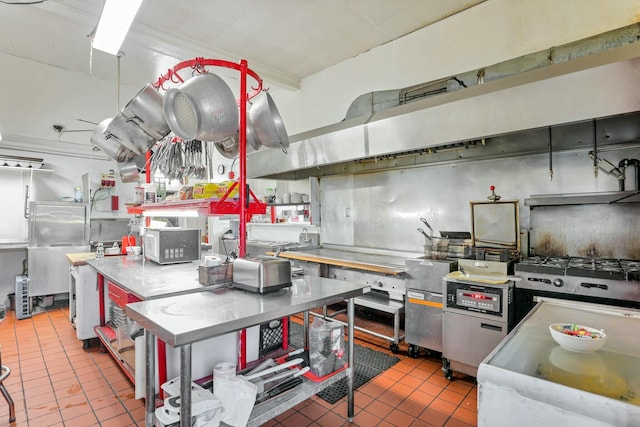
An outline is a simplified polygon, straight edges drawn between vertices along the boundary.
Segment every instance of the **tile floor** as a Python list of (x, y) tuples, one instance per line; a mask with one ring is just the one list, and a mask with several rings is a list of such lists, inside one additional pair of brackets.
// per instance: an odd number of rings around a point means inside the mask
[[(8, 311), (6, 319), (0, 325), (0, 340), (2, 363), (13, 371), (4, 383), (15, 402), (17, 420), (10, 425), (38, 427), (57, 426), (144, 426), (144, 400), (134, 400), (132, 386), (108, 353), (102, 353), (97, 346), (84, 351), (81, 342), (77, 340), (66, 309), (57, 309), (33, 315), (30, 319), (15, 320), (15, 312)], [(401, 343), (399, 357), (401, 361), (363, 386), (355, 392), (355, 416), (352, 423), (348, 423), (345, 397), (332, 406), (315, 396), (264, 425), (274, 427), (333, 426), (393, 426), (404, 427), (433, 426), (464, 427), (475, 426), (477, 417), (477, 387), (473, 378), (455, 373), (453, 382), (446, 380), (441, 373), (441, 365), (437, 358), (421, 354), (418, 359), (406, 357), (407, 344)], [(356, 332), (356, 343), (390, 353), (388, 341)], [(9, 413), (7, 405), (0, 396), (0, 426), (8, 425)]]

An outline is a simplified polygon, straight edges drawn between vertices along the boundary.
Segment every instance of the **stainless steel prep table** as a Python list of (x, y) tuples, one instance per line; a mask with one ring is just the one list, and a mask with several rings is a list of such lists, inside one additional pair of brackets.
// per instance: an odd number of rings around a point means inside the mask
[[(104, 346), (122, 368), (127, 377), (135, 384), (139, 384), (136, 388), (136, 398), (142, 397), (144, 393), (142, 377), (136, 370), (126, 367), (135, 364), (135, 350), (130, 350), (124, 353), (113, 346), (112, 342), (115, 331), (110, 327), (106, 325), (106, 317), (107, 305), (105, 301), (109, 281), (133, 297), (129, 302), (133, 300), (147, 300), (190, 293), (199, 292), (213, 288), (200, 284), (198, 280), (198, 267), (196, 262), (167, 265), (161, 265), (145, 260), (143, 256), (134, 256), (126, 255), (101, 258), (87, 259), (86, 262), (96, 270), (98, 274), (99, 316), (99, 325), (94, 328), (96, 334)], [(164, 343), (158, 343), (159, 357), (165, 354)], [(166, 381), (168, 372), (164, 371), (160, 373), (160, 381)]]
[(147, 261), (141, 256), (117, 256), (98, 259), (88, 259), (87, 263), (92, 266), (107, 279), (114, 282), (140, 299), (145, 300), (200, 291), (208, 288), (198, 282), (198, 268), (197, 263), (190, 263), (162, 265)]
[[(348, 379), (348, 417), (352, 419), (354, 410), (353, 393), (353, 339), (354, 298), (371, 290), (369, 286), (330, 279), (314, 277), (294, 279), (291, 287), (263, 295), (231, 288), (227, 288), (129, 304), (126, 309), (127, 315), (146, 330), (147, 353), (146, 408), (146, 426), (154, 426), (154, 380), (155, 371), (153, 353), (155, 336), (175, 347), (180, 347), (181, 367), (181, 426), (189, 425), (191, 417), (191, 394), (185, 391), (191, 390), (191, 344), (195, 342), (301, 312), (305, 312), (305, 324), (308, 320), (308, 309), (348, 300), (348, 368), (344, 371)], [(259, 425), (283, 412), (319, 391), (318, 386), (307, 385), (285, 401), (276, 400), (273, 406), (265, 403), (253, 409), (249, 425)], [(319, 388), (327, 387), (327, 382)]]

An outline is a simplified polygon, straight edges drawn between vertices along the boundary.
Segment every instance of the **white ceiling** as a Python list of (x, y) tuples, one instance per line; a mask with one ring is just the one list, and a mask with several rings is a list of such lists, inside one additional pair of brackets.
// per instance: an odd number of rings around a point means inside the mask
[[(268, 84), (293, 89), (299, 88), (302, 79), (317, 72), (471, 7), (486, 0), (176, 0), (145, 0), (122, 47), (121, 78), (123, 83), (135, 85), (153, 80), (178, 62), (198, 56), (236, 61), (247, 59), (250, 68), (257, 72)], [(8, 0), (0, 4), (0, 24), (4, 30), (0, 42), (0, 52), (81, 73), (91, 73), (106, 80), (114, 80), (114, 57), (98, 51), (90, 52), (89, 36), (98, 21), (102, 7), (102, 0), (51, 0), (32, 5), (8, 5), (7, 2), (29, 3), (29, 0)]]

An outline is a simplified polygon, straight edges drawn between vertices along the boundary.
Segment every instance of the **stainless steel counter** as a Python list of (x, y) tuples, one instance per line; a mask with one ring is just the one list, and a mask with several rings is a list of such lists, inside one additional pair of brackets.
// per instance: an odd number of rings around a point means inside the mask
[(171, 346), (178, 347), (280, 318), (361, 295), (369, 291), (370, 286), (318, 277), (306, 277), (294, 280), (292, 287), (261, 295), (257, 293), (230, 288), (226, 288), (128, 304), (126, 309), (127, 315), (141, 326)]
[[(291, 287), (263, 295), (232, 288), (225, 288), (134, 303), (126, 305), (127, 315), (144, 327), (147, 350), (146, 371), (146, 426), (154, 426), (155, 360), (155, 335), (170, 345), (180, 347), (181, 391), (182, 410), (181, 415), (181, 425), (189, 425), (191, 416), (191, 396), (189, 392), (191, 380), (191, 344), (196, 342), (304, 311), (308, 322), (308, 309), (348, 300), (348, 341), (349, 367), (347, 371), (348, 385), (348, 417), (352, 419), (354, 411), (353, 390), (353, 339), (354, 298), (371, 290), (369, 286), (330, 279), (314, 277), (307, 277), (294, 280)], [(287, 410), (294, 404), (294, 400), (280, 403), (278, 407), (253, 415), (253, 419), (262, 422)], [(298, 395), (304, 393), (300, 388)]]
[(198, 266), (195, 262), (167, 265), (160, 265), (146, 260), (141, 256), (118, 256), (116, 257), (107, 257), (100, 259), (89, 259), (86, 263), (92, 266), (107, 279), (112, 281), (142, 300), (146, 300), (201, 291), (208, 288), (198, 282)]
[(340, 266), (394, 275), (399, 275), (404, 273), (405, 260), (417, 257), (410, 254), (403, 256), (378, 253), (370, 253), (325, 247), (315, 249), (311, 249), (300, 251), (284, 251), (279, 254), (280, 257)]

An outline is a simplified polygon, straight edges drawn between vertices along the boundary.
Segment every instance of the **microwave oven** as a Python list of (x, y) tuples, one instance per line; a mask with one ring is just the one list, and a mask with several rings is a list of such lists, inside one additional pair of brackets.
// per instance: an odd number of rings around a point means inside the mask
[(200, 231), (197, 229), (173, 228), (161, 228), (157, 229), (146, 229), (144, 237), (144, 254), (147, 259), (159, 264), (168, 264), (188, 262), (200, 259)]

